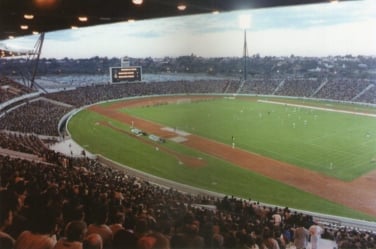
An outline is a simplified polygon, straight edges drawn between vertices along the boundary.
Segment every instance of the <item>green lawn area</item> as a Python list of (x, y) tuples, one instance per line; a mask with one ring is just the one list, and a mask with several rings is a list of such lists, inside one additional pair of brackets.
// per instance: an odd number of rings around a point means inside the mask
[(151, 107), (144, 107), (121, 110), (130, 114), (168, 126), (230, 144), (234, 135), (237, 147), (326, 174), (344, 180), (352, 180), (375, 168), (376, 148), (376, 118), (287, 106), (266, 103), (252, 102), (246, 99), (229, 99), (220, 98), (213, 100), (193, 103), (162, 105)]
[[(209, 190), (272, 204), (323, 213), (368, 220), (376, 220), (376, 218), (361, 213), (257, 174), (230, 164), (226, 162), (170, 141), (162, 145), (185, 154), (201, 158), (207, 163), (204, 167), (194, 168), (183, 165), (174, 157), (160, 150), (156, 150), (154, 146), (147, 145), (126, 134), (99, 124), (105, 121), (122, 130), (129, 131), (130, 127), (87, 110), (83, 110), (74, 116), (68, 124), (68, 128), (73, 138), (90, 152), (103, 155), (121, 163), (157, 176)], [(298, 162), (296, 156), (304, 157), (307, 149), (297, 153), (301, 148), (297, 145), (292, 145), (302, 137), (307, 138), (307, 130), (315, 130), (316, 133), (309, 135), (315, 144), (330, 141), (334, 138), (319, 136), (321, 129), (305, 127), (303, 118), (307, 118), (307, 126), (316, 127), (315, 121), (329, 119), (325, 114), (317, 111), (297, 110), (274, 105), (257, 103), (244, 100), (238, 100), (218, 99), (218, 100), (198, 102), (190, 104), (168, 105), (122, 110), (135, 115), (142, 116), (148, 119), (187, 131), (206, 136), (227, 143), (231, 143), (231, 135), (235, 136), (237, 145), (251, 150), (264, 145), (257, 153), (271, 152), (273, 147), (278, 148), (270, 155), (277, 155), (289, 152), (297, 155), (286, 158)], [(375, 145), (375, 133), (371, 131), (369, 139)], [(293, 140), (287, 145), (283, 145), (282, 140), (289, 138)], [(325, 167), (316, 170), (324, 170), (328, 175), (332, 172)], [(275, 141), (273, 143), (262, 140), (262, 136)], [(361, 130), (368, 130), (366, 119)], [(310, 149), (322, 152), (317, 147), (311, 145)], [(323, 129), (332, 131), (337, 129), (333, 127)], [(280, 126), (284, 131), (277, 131), (276, 126)], [(272, 137), (278, 135), (284, 137), (283, 139)], [(347, 115), (343, 120), (349, 119), (351, 115)], [(302, 167), (314, 167), (308, 164)], [(327, 158), (317, 157), (323, 161)], [(359, 126), (351, 125), (352, 129)], [(292, 122), (296, 123), (293, 129)], [(312, 162), (316, 157), (311, 157)], [(366, 167), (361, 172), (367, 171)], [(284, 132), (289, 132), (287, 136)], [(341, 146), (345, 147), (346, 143)]]

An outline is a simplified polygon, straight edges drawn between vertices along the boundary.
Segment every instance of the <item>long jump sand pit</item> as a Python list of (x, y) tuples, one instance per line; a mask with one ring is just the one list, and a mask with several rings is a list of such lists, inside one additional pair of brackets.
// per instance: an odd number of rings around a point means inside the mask
[[(369, 173), (350, 182), (346, 182), (309, 170), (246, 151), (238, 148), (233, 148), (229, 145), (192, 134), (184, 136), (186, 140), (182, 142), (184, 145), (213, 156), (223, 159), (233, 164), (253, 171), (286, 184), (316, 195), (326, 199), (376, 217), (376, 183), (376, 171)], [(173, 138), (177, 136), (174, 130), (163, 129), (164, 127), (158, 124), (122, 113), (118, 112), (118, 109), (126, 107), (152, 105), (163, 103), (175, 103), (179, 100), (179, 96), (171, 97), (144, 98), (121, 102), (116, 103), (107, 107), (95, 106), (90, 107), (89, 109), (100, 114), (130, 125), (135, 122), (139, 128), (165, 138)], [(207, 99), (212, 97), (200, 96), (202, 97), (192, 97), (192, 100)], [(186, 96), (181, 98), (188, 99)]]

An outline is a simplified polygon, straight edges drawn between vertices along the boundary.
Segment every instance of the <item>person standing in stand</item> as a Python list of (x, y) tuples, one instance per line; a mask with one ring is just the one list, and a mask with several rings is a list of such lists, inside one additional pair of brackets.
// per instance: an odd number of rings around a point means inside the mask
[(294, 231), (294, 244), (296, 248), (297, 249), (303, 249), (307, 248), (309, 237), (310, 233), (309, 232), (305, 227), (302, 226), (298, 226)]
[(311, 248), (314, 249), (318, 249), (319, 247), (319, 245), (322, 232), (323, 234), (323, 229), (316, 223), (314, 223), (314, 224), (310, 226), (309, 230), (311, 238)]

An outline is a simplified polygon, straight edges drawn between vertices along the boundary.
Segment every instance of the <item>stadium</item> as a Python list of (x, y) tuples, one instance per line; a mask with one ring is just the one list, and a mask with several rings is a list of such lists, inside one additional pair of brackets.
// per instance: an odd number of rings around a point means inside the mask
[[(1, 248), (23, 248), (21, 243), (40, 239), (51, 248), (78, 243), (78, 248), (87, 248), (96, 239), (100, 248), (297, 248), (298, 229), (304, 227), (307, 238), (305, 248), (314, 248), (316, 228), (320, 230), (320, 248), (376, 248), (376, 195), (375, 190), (376, 180), (376, 81), (373, 75), (375, 58), (340, 56), (336, 58), (250, 58), (249, 64), (261, 71), (276, 68), (268, 73), (251, 73), (243, 78), (222, 76), (168, 80), (143, 80), (145, 67), (131, 66), (123, 61), (121, 67), (110, 65), (110, 83), (102, 78), (82, 83), (81, 75), (69, 75), (71, 84), (68, 89), (59, 74), (34, 79), (36, 87), (29, 87), (12, 75), (1, 75), (0, 138), (1, 184), (0, 199), (1, 207), (0, 234)], [(316, 60), (328, 71), (316, 71), (304, 66)], [(43, 92), (43, 84), (58, 84), (59, 88)], [(192, 66), (187, 64), (180, 67), (185, 69)], [(355, 76), (344, 71), (357, 72)], [(118, 80), (126, 74), (127, 80)], [(299, 67), (301, 72), (292, 74)]]

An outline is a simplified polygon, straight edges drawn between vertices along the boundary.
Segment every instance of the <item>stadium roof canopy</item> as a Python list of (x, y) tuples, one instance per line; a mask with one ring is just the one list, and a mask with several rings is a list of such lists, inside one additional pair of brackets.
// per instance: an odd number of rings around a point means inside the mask
[(75, 27), (90, 26), (132, 20), (142, 20), (146, 19), (215, 12), (224, 12), (245, 9), (250, 9), (271, 7), (304, 4), (320, 3), (334, 1), (336, 0), (0, 0), (0, 40), (5, 40), (10, 38), (24, 36), (44, 32), (60, 30)]

